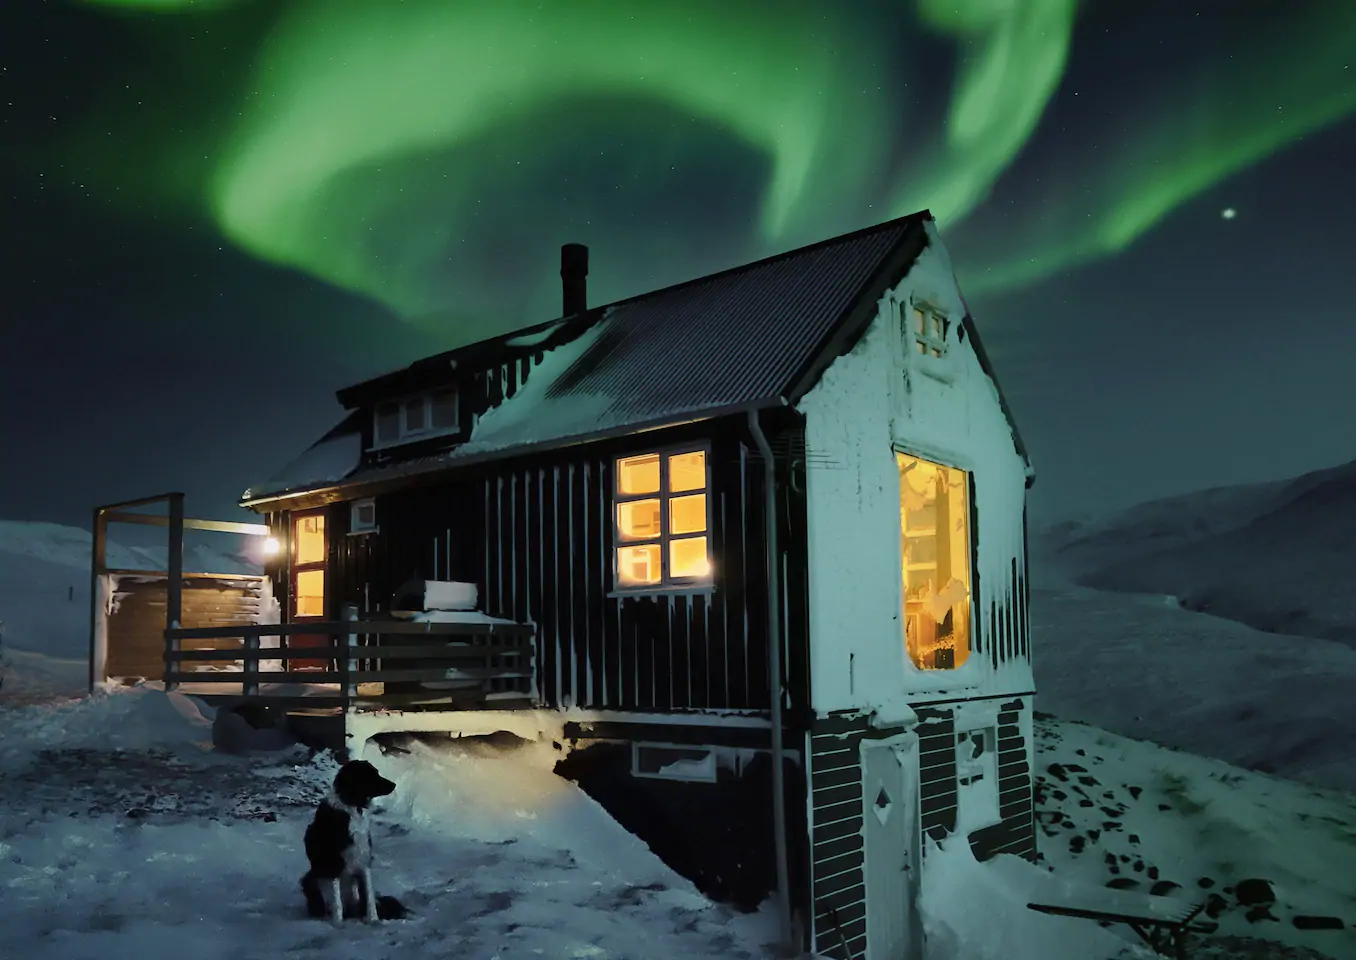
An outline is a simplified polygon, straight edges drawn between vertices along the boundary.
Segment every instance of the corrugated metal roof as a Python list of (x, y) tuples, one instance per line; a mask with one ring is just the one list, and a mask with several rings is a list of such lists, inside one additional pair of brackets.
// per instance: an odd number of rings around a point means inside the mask
[[(467, 442), (440, 455), (357, 470), (344, 478), (345, 484), (424, 472), (525, 447), (574, 440), (780, 402), (802, 381), (854, 308), (868, 293), (869, 281), (894, 282), (879, 275), (910, 236), (920, 236), (930, 215), (926, 211), (730, 270), (620, 302), (598, 311), (598, 318), (577, 340), (550, 351), (541, 366), (532, 370), (523, 389), (500, 405), (503, 412), (492, 430), (477, 430)], [(283, 492), (259, 488), (251, 496), (264, 497)], [(496, 420), (492, 414), (481, 423), (488, 428)]]

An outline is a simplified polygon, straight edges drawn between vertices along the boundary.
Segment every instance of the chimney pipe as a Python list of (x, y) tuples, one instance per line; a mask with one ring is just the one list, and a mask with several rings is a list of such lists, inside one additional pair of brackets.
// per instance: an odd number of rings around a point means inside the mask
[(584, 312), (587, 308), (586, 280), (588, 272), (588, 246), (576, 243), (569, 243), (561, 246), (561, 264), (560, 273), (562, 281), (563, 305), (562, 317), (567, 317)]

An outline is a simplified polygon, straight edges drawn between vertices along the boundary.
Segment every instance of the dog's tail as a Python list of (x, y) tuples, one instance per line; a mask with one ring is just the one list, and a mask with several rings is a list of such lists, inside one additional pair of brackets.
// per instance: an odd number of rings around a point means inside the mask
[(376, 900), (377, 913), (380, 920), (384, 921), (391, 920), (402, 920), (407, 918), (410, 912), (396, 897), (387, 895), (379, 895)]
[(327, 914), (324, 898), (321, 892), (319, 882), (312, 872), (308, 871), (300, 880), (299, 884), (305, 898), (308, 915), (313, 918), (324, 918)]

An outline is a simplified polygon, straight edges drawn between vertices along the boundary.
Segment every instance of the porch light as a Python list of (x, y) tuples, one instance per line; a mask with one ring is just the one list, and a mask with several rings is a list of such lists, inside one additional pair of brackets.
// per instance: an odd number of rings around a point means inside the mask
[(266, 556), (274, 556), (280, 551), (280, 543), (276, 538), (270, 537), (264, 541), (263, 547), (263, 551)]

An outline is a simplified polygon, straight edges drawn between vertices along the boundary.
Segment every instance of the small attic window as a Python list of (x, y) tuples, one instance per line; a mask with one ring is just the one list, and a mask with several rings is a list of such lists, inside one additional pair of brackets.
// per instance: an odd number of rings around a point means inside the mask
[(455, 433), (459, 426), (458, 395), (456, 389), (445, 389), (430, 393), (382, 403), (377, 406), (374, 417), (374, 447), (384, 447), (427, 438)]
[(911, 352), (918, 355), (939, 358), (945, 355), (947, 347), (946, 341), (949, 325), (945, 312), (924, 302), (915, 302), (903, 307), (903, 337)]

